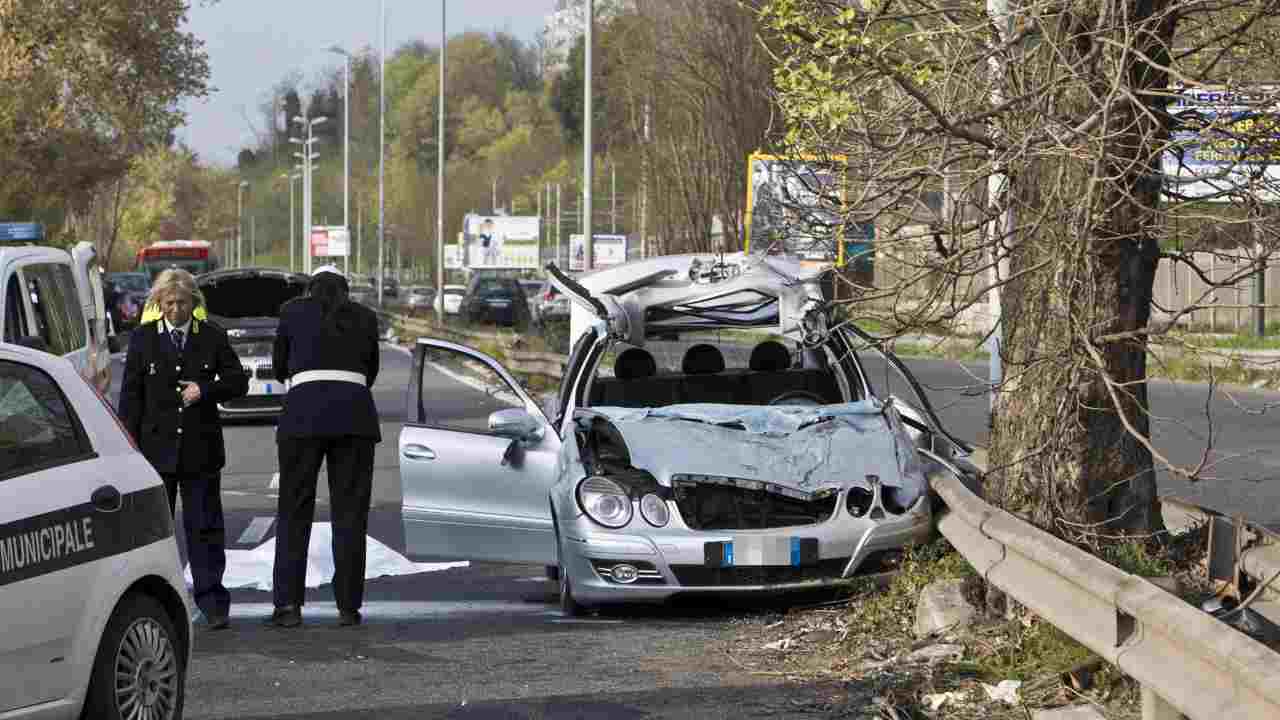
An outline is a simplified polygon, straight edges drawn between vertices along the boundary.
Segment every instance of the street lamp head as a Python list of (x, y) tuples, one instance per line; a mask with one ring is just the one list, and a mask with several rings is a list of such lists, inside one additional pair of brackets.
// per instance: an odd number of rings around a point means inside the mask
[(326, 49), (330, 52), (348, 57), (350, 57), (350, 55), (345, 49), (338, 45), (335, 44)]
[(294, 116), (292, 119), (294, 122), (305, 125), (306, 119), (301, 116)]
[(310, 125), (314, 126), (322, 124), (327, 121), (327, 116), (319, 116), (311, 120)]
[(288, 138), (290, 143), (299, 144), (303, 144), (306, 142), (300, 138), (292, 137), (292, 136)]

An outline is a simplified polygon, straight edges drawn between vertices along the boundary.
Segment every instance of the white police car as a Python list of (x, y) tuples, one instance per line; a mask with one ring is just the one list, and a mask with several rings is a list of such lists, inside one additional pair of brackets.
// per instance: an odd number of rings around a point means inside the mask
[(186, 590), (163, 481), (137, 449), (101, 394), (79, 375), (69, 360), (24, 347), (0, 343), (0, 718), (181, 718), (190, 653), (192, 608)]

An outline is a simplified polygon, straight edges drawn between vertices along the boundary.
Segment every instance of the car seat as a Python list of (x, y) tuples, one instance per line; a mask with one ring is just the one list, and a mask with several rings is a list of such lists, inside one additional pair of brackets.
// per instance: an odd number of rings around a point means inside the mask
[(781, 342), (769, 340), (760, 343), (752, 351), (749, 361), (749, 368), (753, 371), (783, 371), (791, 368), (791, 356), (789, 351)]
[(719, 349), (712, 345), (704, 343), (700, 343), (689, 347), (682, 360), (682, 372), (687, 375), (712, 374), (722, 372), (725, 368), (725, 361)]
[(614, 375), (618, 380), (625, 381), (651, 377), (656, 374), (657, 370), (656, 362), (651, 353), (641, 348), (633, 347), (622, 352), (614, 362)]

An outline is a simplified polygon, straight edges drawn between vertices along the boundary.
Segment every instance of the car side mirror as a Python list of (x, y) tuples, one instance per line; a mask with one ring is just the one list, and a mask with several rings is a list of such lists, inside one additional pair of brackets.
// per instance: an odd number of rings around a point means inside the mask
[(516, 440), (530, 441), (540, 439), (542, 434), (542, 424), (523, 408), (498, 410), (489, 416), (488, 425), (490, 431), (499, 436)]
[(42, 337), (29, 335), (23, 336), (17, 339), (16, 344), (22, 346), (38, 350), (49, 354), (50, 350), (48, 344)]

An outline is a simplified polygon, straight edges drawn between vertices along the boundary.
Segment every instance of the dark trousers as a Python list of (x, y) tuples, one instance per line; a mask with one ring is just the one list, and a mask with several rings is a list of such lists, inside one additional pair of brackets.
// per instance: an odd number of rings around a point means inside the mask
[(373, 472), (374, 442), (371, 438), (346, 436), (318, 438), (277, 438), (280, 474), (272, 599), (277, 607), (292, 605), (301, 607), (304, 601), (307, 555), (313, 520), (318, 473), (322, 461), (326, 463), (330, 494), (333, 552), (335, 567), (333, 586), (336, 604), (340, 611), (356, 611), (362, 606), (366, 560), (366, 544)]
[(176, 500), (180, 492), (183, 506), (182, 522), (184, 526), (188, 560), (190, 565), (193, 583), (193, 596), (197, 605), (207, 618), (229, 614), (230, 594), (221, 582), (226, 567), (225, 544), (225, 529), (220, 487), (221, 473), (162, 474), (168, 497), (171, 516), (174, 512)]

